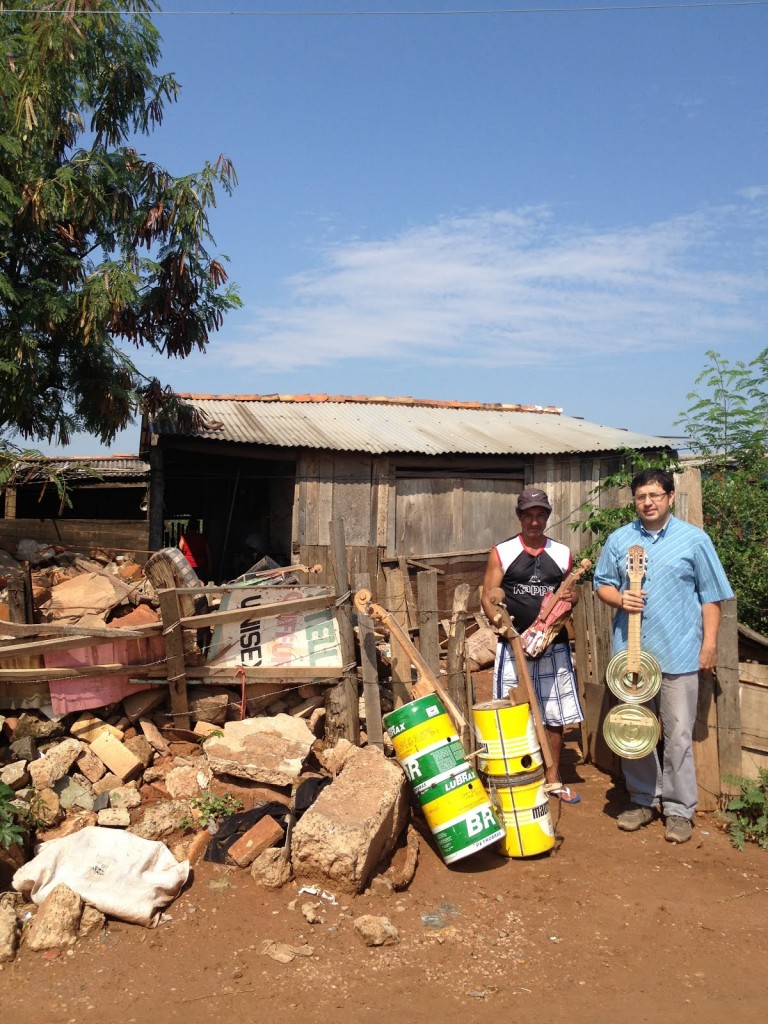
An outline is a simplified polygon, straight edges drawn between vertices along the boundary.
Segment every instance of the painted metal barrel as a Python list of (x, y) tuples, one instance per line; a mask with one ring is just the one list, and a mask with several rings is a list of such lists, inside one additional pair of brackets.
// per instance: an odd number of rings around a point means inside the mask
[(504, 837), (504, 830), (499, 823), (481, 781), (473, 769), (469, 766), (421, 791), (418, 798), (426, 819), (446, 864), (451, 864), (497, 842)]
[(606, 743), (613, 752), (626, 759), (640, 759), (651, 753), (659, 742), (661, 730), (659, 720), (651, 709), (643, 705), (626, 703), (622, 703), (610, 709), (603, 722), (603, 733)]
[(551, 850), (555, 844), (555, 834), (550, 812), (549, 800), (544, 787), (545, 772), (543, 768), (534, 772), (505, 777), (495, 776), (485, 778), (493, 808), (505, 831), (504, 837), (499, 846), (499, 852), (508, 857), (521, 858), (535, 856)]
[(472, 716), (478, 752), (477, 765), (478, 771), (491, 776), (512, 776), (520, 773), (538, 770), (543, 764), (541, 749), (536, 735), (535, 724), (528, 702), (512, 705), (508, 700), (496, 700), (473, 705)]
[(470, 768), (466, 758), (466, 754), (443, 703), (434, 693), (408, 703), (385, 715), (383, 721), (393, 745), (397, 759), (403, 768), (417, 795), (430, 786), (455, 774), (458, 770)]

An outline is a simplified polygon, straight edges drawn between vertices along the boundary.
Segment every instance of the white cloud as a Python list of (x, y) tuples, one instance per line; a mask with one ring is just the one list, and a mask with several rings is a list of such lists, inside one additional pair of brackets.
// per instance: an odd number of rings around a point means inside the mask
[(710, 208), (650, 225), (603, 230), (558, 222), (553, 210), (545, 207), (480, 212), (411, 228), (385, 240), (352, 240), (321, 250), (317, 268), (285, 281), (291, 300), (285, 307), (257, 308), (251, 323), (240, 328), (238, 341), (217, 341), (217, 352), (235, 366), (277, 371), (336, 364), (347, 359), (397, 359), (403, 364), (487, 366), (525, 366), (553, 359), (567, 362), (604, 353), (719, 347), (736, 336), (753, 340), (763, 331), (768, 312), (768, 279), (761, 270), (768, 218), (767, 196), (754, 187), (742, 196), (747, 202)]

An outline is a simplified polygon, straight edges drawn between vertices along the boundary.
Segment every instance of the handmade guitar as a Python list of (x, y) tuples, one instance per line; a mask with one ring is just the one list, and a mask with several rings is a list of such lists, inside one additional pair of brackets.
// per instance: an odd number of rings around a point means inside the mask
[(544, 597), (536, 620), (521, 634), (522, 649), (529, 658), (537, 658), (552, 644), (573, 610), (571, 603), (563, 599), (563, 595), (569, 591), (572, 585), (586, 573), (593, 563), (588, 559), (583, 559), (577, 569), (572, 570), (555, 591), (551, 592)]
[[(643, 703), (657, 694), (661, 686), (661, 669), (655, 658), (650, 654), (642, 650), (641, 639), (642, 611), (628, 613), (627, 649), (615, 655), (608, 664), (606, 671), (606, 679), (609, 689), (624, 702), (631, 703)], [(640, 593), (646, 571), (646, 550), (640, 545), (632, 545), (627, 552), (627, 575), (629, 579), (629, 591)]]
[[(641, 641), (642, 611), (628, 613), (627, 649), (615, 655), (606, 667), (606, 681), (609, 688), (622, 702), (609, 711), (603, 722), (603, 735), (608, 746), (615, 753), (628, 759), (640, 759), (654, 750), (660, 737), (660, 724), (652, 709), (640, 705), (655, 697), (661, 686), (662, 678), (660, 666), (653, 656), (642, 650)], [(646, 569), (646, 551), (641, 545), (634, 545), (627, 551), (627, 571), (630, 591), (640, 592)]]

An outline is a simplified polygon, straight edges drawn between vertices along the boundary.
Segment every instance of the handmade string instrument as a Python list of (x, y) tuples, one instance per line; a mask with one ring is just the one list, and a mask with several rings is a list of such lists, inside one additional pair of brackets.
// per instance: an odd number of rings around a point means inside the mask
[(536, 734), (547, 769), (553, 767), (555, 763), (537, 699), (526, 664), (526, 658), (522, 647), (521, 636), (512, 624), (512, 620), (504, 603), (505, 598), (504, 591), (500, 588), (492, 588), (487, 595), (488, 601), (497, 609), (491, 621), (498, 634), (507, 640), (513, 653), (517, 677), (523, 688), (533, 718)]
[(573, 610), (571, 602), (563, 599), (563, 595), (569, 592), (571, 586), (589, 570), (592, 564), (589, 559), (583, 559), (578, 568), (571, 571), (556, 590), (551, 592), (544, 597), (536, 619), (521, 635), (521, 642), (523, 650), (528, 657), (535, 658), (539, 656), (552, 644)]
[[(606, 679), (609, 689), (622, 700), (629, 703), (643, 703), (657, 694), (661, 686), (661, 669), (656, 659), (650, 654), (642, 650), (641, 639), (642, 611), (628, 613), (627, 649), (615, 655), (608, 664), (606, 671)], [(640, 593), (646, 571), (646, 550), (640, 545), (632, 545), (627, 552), (627, 575), (629, 579), (629, 591)]]
[[(611, 709), (603, 721), (603, 735), (607, 744), (613, 752), (629, 759), (643, 758), (654, 749), (660, 737), (660, 724), (652, 709), (640, 706), (654, 697), (661, 688), (662, 676), (659, 664), (651, 654), (642, 650), (641, 639), (642, 611), (628, 612), (627, 650), (614, 655), (606, 669), (606, 681), (609, 688), (622, 702)], [(633, 545), (627, 551), (627, 571), (630, 591), (640, 592), (646, 569), (646, 551), (641, 545)]]

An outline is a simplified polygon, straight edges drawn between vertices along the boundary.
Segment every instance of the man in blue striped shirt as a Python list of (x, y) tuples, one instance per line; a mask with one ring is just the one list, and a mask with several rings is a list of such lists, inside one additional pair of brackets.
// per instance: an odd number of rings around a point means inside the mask
[[(665, 817), (665, 839), (678, 844), (690, 840), (697, 790), (692, 744), (698, 697), (698, 672), (715, 669), (721, 602), (734, 596), (710, 538), (701, 530), (674, 517), (671, 510), (674, 499), (674, 481), (671, 473), (648, 469), (633, 478), (631, 488), (639, 519), (613, 532), (607, 539), (596, 568), (593, 584), (600, 600), (616, 610), (613, 627), (613, 653), (627, 649), (628, 613), (642, 612), (642, 649), (655, 658), (663, 673), (660, 693), (648, 704), (661, 717), (664, 745), (662, 766), (655, 751), (640, 759), (622, 759), (622, 766), (631, 804), (618, 818), (619, 829), (633, 832), (650, 823), (661, 809)], [(630, 591), (626, 565), (627, 549), (640, 544), (646, 551), (646, 572), (641, 591)]]

